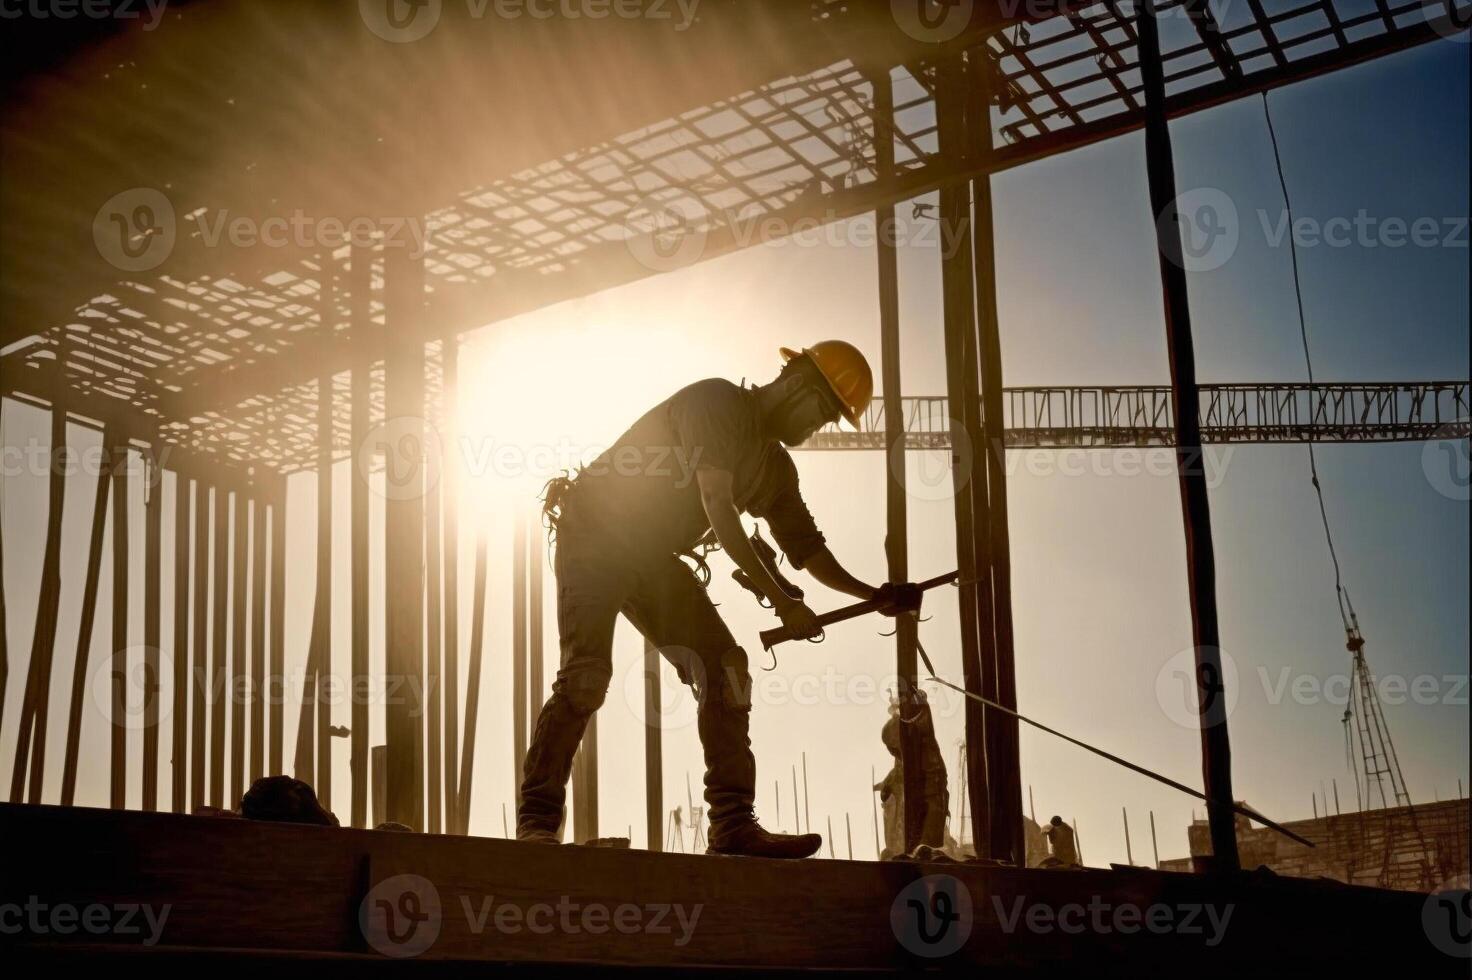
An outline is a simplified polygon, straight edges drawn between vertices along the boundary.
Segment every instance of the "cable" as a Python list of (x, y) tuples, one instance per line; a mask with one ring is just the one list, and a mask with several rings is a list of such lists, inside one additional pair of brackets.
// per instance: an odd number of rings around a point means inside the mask
[[(1267, 92), (1262, 93), (1264, 113), (1273, 150), (1276, 168), (1286, 212), (1297, 312), (1309, 385), (1315, 381), (1306, 325), (1301, 278), (1296, 242), (1292, 233), (1293, 213), (1278, 142), (1271, 114)], [(1334, 572), (1336, 597), (1346, 633), (1351, 632), (1351, 621), (1357, 622), (1352, 605), (1342, 584), (1342, 575), (1317, 468), (1314, 444), (1310, 440), (1307, 444), (1312, 484), (1315, 491)]]

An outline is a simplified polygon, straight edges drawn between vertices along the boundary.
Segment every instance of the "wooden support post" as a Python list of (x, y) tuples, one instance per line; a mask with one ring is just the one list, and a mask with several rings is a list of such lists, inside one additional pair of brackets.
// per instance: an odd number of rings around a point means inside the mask
[(231, 618), (231, 661), (230, 684), (226, 698), (230, 711), (230, 791), (227, 802), (230, 807), (237, 807), (245, 791), (247, 723), (247, 706), (242, 697), (242, 691), (249, 677), (246, 641), (248, 582), (248, 553), (249, 539), (247, 498), (242, 485), (237, 485), (233, 498)]
[(175, 481), (173, 614), (174, 624), (172, 653), (173, 707), (171, 718), (171, 809), (177, 813), (187, 812), (188, 762), (189, 652), (189, 607), (191, 599), (190, 525), (191, 519), (191, 482), (182, 471), (175, 471)]
[(574, 789), (574, 843), (583, 843), (599, 836), (598, 768), (597, 751), (598, 736), (597, 715), (593, 714), (589, 719), (579, 748), (575, 757), (575, 770), (577, 783)]
[[(907, 456), (903, 419), (896, 210), (893, 204), (876, 210), (879, 302), (881, 338), (881, 364), (887, 464), (885, 545), (888, 578), (892, 583), (909, 581), (907, 533)], [(900, 756), (904, 785), (904, 841), (918, 843), (923, 819), (924, 798), (923, 747), (914, 725), (901, 725), (900, 730)], [(894, 173), (893, 117), (894, 109), (892, 78), (887, 67), (873, 73), (876, 171), (884, 176)], [(897, 694), (902, 712), (912, 711), (918, 694), (917, 623), (913, 617), (903, 616), (895, 619)]]
[(350, 472), (351, 618), (351, 699), (350, 740), (351, 826), (361, 828), (368, 826), (369, 758), (369, 700), (366, 687), (370, 671), (370, 617), (369, 581), (370, 561), (369, 492), (368, 477), (372, 462), (368, 445), (371, 423), (371, 374), (378, 338), (373, 335), (370, 313), (372, 251), (364, 246), (353, 246), (350, 256), (348, 291), (352, 352), (352, 368), (350, 384), (350, 438), (353, 456)]
[(318, 379), (317, 452), (315, 590), (309, 649), (302, 689), (303, 693), (296, 738), (295, 765), (296, 777), (314, 786), (324, 808), (331, 808), (326, 798), (316, 750), (319, 732), (319, 715), (326, 711), (320, 693), (331, 635), (332, 493), (332, 429), (333, 378), (326, 374)]
[(112, 713), (110, 720), (109, 804), (112, 809), (126, 808), (127, 756), (126, 687), (129, 653), (129, 568), (130, 562), (128, 452), (126, 445), (120, 441), (113, 453), (112, 530), (112, 593), (111, 652), (109, 667)]
[(487, 539), (483, 529), (477, 542), (472, 599), (472, 619), (467, 676), (464, 735), (460, 756), (461, 766), (457, 783), (458, 800), (456, 808), (460, 834), (468, 834), (471, 809), (474, 759), (485, 632), (485, 613), (487, 578)]
[[(974, 457), (980, 443), (974, 295), (972, 283), (969, 187), (964, 183), (943, 186), (940, 191), (939, 220), (950, 247), (941, 256), (948, 394), (951, 416), (953, 485), (960, 595), (959, 607), (963, 677), (967, 691), (990, 698), (995, 694), (990, 678), (990, 600), (983, 602), (981, 574), (989, 566), (985, 555), (977, 552), (986, 542), (985, 502), (985, 466)], [(983, 706), (967, 698), (965, 713), (968, 779), (976, 857), (991, 858), (990, 791), (985, 733), (987, 720)], [(966, 146), (964, 102), (967, 80), (960, 58), (947, 58), (939, 64), (937, 84), (937, 125), (942, 154), (961, 156)], [(912, 806), (911, 793), (906, 793), (906, 808)], [(907, 835), (907, 849), (915, 844)]]
[(112, 484), (110, 447), (104, 439), (96, 487), (78, 635), (69, 704), (60, 802), (64, 806), (74, 805), (83, 711), (90, 668), (90, 654), (98, 594), (104, 532), (107, 520), (109, 493)]
[(407, 692), (403, 698), (391, 699), (386, 711), (386, 731), (388, 750), (388, 819), (419, 830), (424, 826), (423, 785), (423, 603), (424, 597), (422, 416), (424, 409), (424, 354), (421, 325), (424, 304), (423, 259), (411, 256), (406, 242), (388, 243), (385, 252), (386, 353), (385, 360), (385, 409), (387, 421), (401, 444), (413, 445), (414, 459), (389, 458), (392, 487), (385, 502), (385, 614), (386, 672), (390, 683)]
[(194, 519), (193, 607), (191, 664), (190, 757), (189, 808), (191, 812), (204, 804), (206, 786), (208, 707), (209, 701), (208, 642), (211, 537), (210, 532), (211, 488), (199, 480), (195, 480)]
[(646, 816), (649, 851), (663, 850), (662, 823), (663, 819), (662, 768), (662, 735), (660, 651), (652, 642), (644, 639), (644, 706), (645, 740)]
[(1124, 832), (1127, 854), (1127, 864), (1133, 866), (1132, 848), (1128, 821), (1127, 808), (1122, 807), (1122, 815)]
[[(985, 468), (987, 554), (989, 559), (980, 601), (990, 602), (992, 633), (990, 674), (995, 678), (996, 702), (1010, 709), (1017, 710), (1011, 591), (1009, 516), (1006, 476), (1003, 376), (998, 315), (993, 198), (990, 177), (985, 174), (972, 181), (972, 249), (977, 315), (981, 441), (977, 471)], [(1022, 867), (1026, 862), (1026, 840), (1023, 827), (1018, 722), (1014, 717), (996, 711), (987, 716), (987, 760), (992, 856)], [(983, 79), (996, 77), (992, 71), (972, 71), (970, 110), (970, 144), (984, 160), (993, 152), (989, 102)], [(972, 57), (987, 57), (982, 47), (972, 52)]]
[(446, 828), (448, 832), (464, 833), (459, 816), (459, 647), (458, 616), (460, 593), (459, 589), (458, 508), (460, 453), (458, 418), (458, 337), (447, 337), (442, 354), (445, 416), (444, 437), (446, 449), (442, 478), (443, 486), (442, 518), (444, 525), (444, 730), (443, 734)]
[(544, 539), (539, 527), (535, 526), (528, 538), (528, 680), (529, 686), (528, 709), (528, 733), (534, 733), (545, 698), (544, 687), (544, 620), (545, 616), (543, 590)]
[[(29, 790), (29, 802), (39, 804), (44, 773), (45, 717), (56, 632), (60, 587), (60, 557), (68, 450), (66, 440), (66, 414), (63, 406), (54, 403), (51, 408), (47, 528), (32, 645), (16, 746), (10, 798), (12, 803), (22, 802), (23, 793)], [(28, 766), (30, 779), (27, 787)]]
[[(4, 566), (3, 549), (3, 502), (4, 498), (3, 484), (0, 484), (0, 730), (3, 730), (4, 710), (8, 688), (9, 667), (8, 652), (8, 628), (5, 593), (3, 587)], [(3, 407), (4, 399), (0, 396), (0, 416), (3, 416)], [(4, 422), (0, 422), (1, 429)]]
[(209, 700), (210, 708), (210, 747), (209, 800), (212, 807), (223, 808), (229, 806), (225, 794), (226, 759), (225, 752), (226, 724), (230, 695), (227, 676), (227, 642), (230, 528), (229, 522), (230, 494), (225, 484), (221, 483), (214, 487), (214, 511), (212, 640)]
[(441, 678), (442, 601), (441, 586), (442, 561), (441, 546), (442, 537), (439, 481), (441, 468), (437, 440), (429, 440), (425, 448), (425, 503), (426, 612), (426, 680), (425, 695), (428, 703), (426, 717), (427, 811), (427, 833), (441, 833), (442, 822), (443, 778), (442, 773), (442, 701)]
[(1233, 804), (1230, 745), (1221, 659), (1212, 532), (1200, 426), (1200, 395), (1197, 382), (1186, 273), (1182, 252), (1173, 155), (1165, 106), (1165, 80), (1153, 2), (1141, 3), (1138, 20), (1139, 56), (1145, 100), (1146, 154), (1150, 198), (1158, 239), (1176, 445), (1201, 723), (1203, 778), (1215, 870), (1236, 870), (1240, 868)]
[(285, 477), (276, 481), (270, 515), (271, 526), (270, 625), (269, 657), (270, 661), (267, 686), (269, 726), (267, 775), (284, 774), (284, 707), (286, 686), (285, 673), (285, 602), (287, 489)]
[(266, 543), (267, 513), (264, 499), (258, 491), (252, 500), (251, 529), (251, 618), (250, 637), (251, 641), (250, 728), (250, 783), (266, 775), (265, 745), (266, 721), (265, 710), (267, 694), (266, 679), (266, 571), (268, 561)]
[(144, 454), (145, 526), (144, 594), (143, 734), (142, 787), (141, 808), (146, 811), (158, 810), (158, 771), (160, 710), (161, 582), (162, 515), (163, 475), (151, 451)]
[(527, 747), (527, 675), (526, 622), (527, 618), (526, 601), (527, 530), (524, 519), (519, 513), (514, 519), (512, 585), (512, 662), (513, 783), (513, 796), (519, 812), (521, 800), (520, 790)]

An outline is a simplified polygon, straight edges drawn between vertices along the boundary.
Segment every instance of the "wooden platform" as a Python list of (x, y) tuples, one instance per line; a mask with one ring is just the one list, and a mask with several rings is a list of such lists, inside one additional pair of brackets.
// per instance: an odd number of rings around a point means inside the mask
[[(834, 861), (791, 862), (521, 844), (500, 840), (292, 826), (225, 819), (73, 808), (0, 805), (0, 941), (4, 963), (68, 966), (101, 959), (113, 966), (215, 968), (236, 957), (258, 958), (257, 969), (361, 974), (365, 967), (595, 966), (601, 971), (623, 968), (733, 968), (740, 973), (783, 973), (812, 970), (897, 972), (921, 968), (985, 969), (990, 976), (1081, 970), (1104, 975), (1259, 976), (1393, 968), (1405, 977), (1466, 976), (1466, 962), (1435, 949), (1422, 926), (1423, 896), (1257, 874), (1199, 876), (1138, 870), (1039, 871), (963, 865)], [(913, 899), (929, 874), (954, 877), (941, 904), (919, 907), (949, 915), (919, 923)], [(945, 956), (927, 956), (960, 936), (959, 948)]]

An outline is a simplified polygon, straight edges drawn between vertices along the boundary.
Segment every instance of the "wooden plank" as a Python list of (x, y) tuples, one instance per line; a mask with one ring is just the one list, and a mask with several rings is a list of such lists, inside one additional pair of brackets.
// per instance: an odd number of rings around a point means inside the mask
[[(881, 365), (887, 461), (885, 550), (889, 582), (909, 581), (907, 530), (907, 467), (902, 396), (896, 209), (891, 203), (876, 210), (879, 308), (881, 337)], [(893, 119), (894, 110), (892, 77), (886, 68), (873, 74), (876, 172), (887, 175), (894, 172)], [(918, 690), (917, 623), (913, 617), (903, 616), (896, 619), (896, 678), (901, 692)], [(906, 776), (906, 799), (923, 800), (922, 744), (912, 726), (901, 726), (901, 770)], [(919, 808), (906, 805), (904, 840), (917, 839), (920, 832)]]
[(487, 539), (483, 529), (477, 540), (472, 598), (472, 615), (465, 709), (465, 722), (461, 758), (461, 766), (457, 786), (458, 795), (457, 814), (460, 822), (459, 833), (468, 835), (471, 812), (471, 804), (481, 673), (485, 635), (485, 611), (487, 580)]
[(252, 497), (251, 532), (251, 614), (250, 643), (251, 677), (249, 703), (250, 711), (250, 779), (252, 783), (266, 774), (265, 756), (266, 654), (266, 593), (267, 541), (266, 532), (267, 518), (265, 501), (258, 492)]
[(83, 722), (83, 709), (88, 681), (93, 630), (97, 605), (104, 532), (107, 520), (109, 492), (111, 487), (111, 448), (105, 440), (101, 449), (87, 556), (87, 563), (69, 703), (61, 794), (61, 803), (68, 806), (74, 804), (80, 741)]
[(524, 518), (518, 513), (514, 518), (512, 576), (512, 594), (511, 649), (512, 659), (511, 710), (513, 730), (512, 746), (513, 754), (512, 778), (514, 783), (512, 797), (519, 812), (521, 801), (521, 787), (528, 741), (527, 724), (527, 650), (526, 646), (527, 602), (526, 588), (527, 536)]
[[(424, 592), (422, 459), (388, 459), (390, 467), (408, 466), (408, 472), (395, 472), (394, 490), (385, 500), (385, 631), (387, 680), (407, 693), (385, 707), (388, 752), (388, 818), (418, 830), (423, 827), (423, 598)], [(424, 259), (412, 257), (403, 241), (385, 248), (385, 413), (396, 435), (418, 448), (423, 446), (422, 416), (424, 409), (424, 352), (421, 329), (424, 300)]]
[(237, 807), (245, 791), (247, 722), (248, 706), (242, 699), (242, 692), (249, 680), (249, 667), (247, 641), (248, 555), (249, 548), (248, 503), (243, 486), (237, 485), (233, 498), (231, 617), (230, 685), (226, 698), (230, 711), (230, 807)]
[(163, 474), (152, 453), (143, 453), (145, 505), (143, 698), (142, 771), (141, 808), (155, 811), (158, 807), (158, 767), (160, 724), (162, 599), (161, 592)]
[[(923, 970), (998, 976), (1063, 974), (1082, 962), (1101, 975), (1202, 977), (1358, 975), (1367, 969), (1411, 977), (1465, 977), (1465, 963), (1428, 943), (1421, 913), (1427, 896), (1270, 875), (1214, 876), (1151, 871), (1032, 870), (960, 864), (826, 860), (791, 862), (569, 847), (531, 847), (498, 839), (386, 833), (156, 813), (0, 805), (0, 840), (8, 841), (0, 904), (137, 906), (170, 911), (151, 948), (142, 946), (152, 931), (138, 914), (138, 933), (99, 936), (82, 929), (7, 937), (7, 960), (59, 951), (134, 950), (133, 970), (168, 965), (170, 954), (207, 951), (223, 957), (276, 956), (255, 964), (274, 971), (306, 957), (337, 957), (318, 966), (343, 974), (409, 954), (465, 972), (464, 962), (541, 964), (606, 976), (611, 966), (748, 970), (884, 971), (896, 976)], [(923, 877), (949, 875), (967, 931), (949, 957), (894, 914), (897, 899), (926, 898)], [(386, 942), (374, 911), (409, 908), (412, 894), (432, 932), (398, 931), (399, 942)], [(1382, 943), (1345, 943), (1345, 931), (1375, 934)], [(1147, 913), (1165, 913), (1169, 929), (1145, 927)]]
[(60, 556), (68, 449), (66, 439), (66, 415), (63, 406), (53, 405), (50, 422), (47, 534), (43, 557), (32, 646), (17, 738), (11, 789), (11, 802), (19, 802), (27, 789), (31, 803), (40, 802), (44, 774), (45, 722), (56, 633), (60, 586)]
[(348, 293), (351, 341), (354, 349), (350, 387), (350, 426), (353, 457), (350, 472), (350, 585), (351, 627), (350, 673), (353, 692), (350, 723), (350, 775), (351, 789), (350, 822), (353, 827), (368, 826), (369, 760), (369, 699), (358, 693), (360, 684), (366, 685), (370, 670), (369, 497), (368, 475), (371, 461), (365, 457), (371, 421), (371, 376), (376, 338), (371, 337), (370, 305), (372, 252), (366, 247), (354, 246), (350, 254)]
[(459, 630), (459, 566), (458, 501), (460, 482), (461, 461), (459, 437), (458, 378), (459, 338), (446, 337), (443, 358), (443, 385), (445, 410), (445, 440), (449, 448), (443, 473), (444, 495), (442, 512), (444, 524), (444, 586), (446, 597), (444, 608), (444, 768), (446, 828), (449, 832), (464, 833), (459, 817)]
[(1145, 0), (1139, 11), (1140, 65), (1145, 98), (1147, 177), (1158, 242), (1172, 393), (1173, 422), (1177, 437), (1176, 455), (1182, 505), (1185, 552), (1201, 723), (1202, 766), (1214, 860), (1219, 871), (1239, 868), (1233, 801), (1230, 746), (1220, 649), (1214, 554), (1207, 484), (1200, 429), (1200, 394), (1197, 382), (1186, 271), (1179, 234), (1174, 162), (1165, 105), (1165, 90), (1158, 27), (1152, 0)]
[(271, 529), (270, 626), (268, 689), (269, 701), (268, 775), (284, 774), (284, 706), (286, 685), (285, 666), (285, 607), (287, 492), (286, 479), (278, 480), (274, 489), (270, 510)]
[[(0, 586), (0, 730), (3, 730), (3, 724), (9, 675), (8, 623), (7, 618), (5, 592), (4, 588)], [(0, 583), (3, 583), (4, 569), (4, 542), (3, 519), (0, 519)], [(3, 502), (4, 498), (3, 483), (0, 483), (0, 516), (3, 516)], [(3, 426), (4, 404), (5, 399), (0, 398), (0, 426)]]
[(661, 656), (657, 647), (646, 638), (644, 642), (644, 694), (645, 758), (647, 849), (656, 852), (664, 850), (663, 827), (664, 813), (663, 794), (661, 676), (660, 670)]
[(109, 665), (112, 713), (110, 720), (110, 764), (109, 768), (110, 804), (114, 809), (126, 808), (127, 760), (127, 708), (125, 683), (129, 667), (129, 572), (130, 560), (128, 452), (125, 444), (117, 444), (113, 451), (112, 530), (112, 611), (111, 627), (112, 649)]
[(228, 595), (229, 579), (230, 495), (225, 483), (214, 486), (213, 530), (214, 538), (212, 553), (213, 573), (210, 686), (208, 700), (210, 706), (209, 793), (210, 805), (225, 809), (229, 804), (225, 796), (226, 754), (226, 739), (229, 695), (227, 676), (227, 630), (229, 619)]
[(208, 750), (207, 741), (209, 690), (208, 646), (211, 532), (212, 489), (204, 481), (195, 479), (194, 499), (193, 642), (191, 654), (189, 810), (195, 810), (205, 803)]
[(191, 481), (181, 472), (175, 471), (175, 490), (174, 543), (175, 551), (173, 597), (174, 626), (172, 652), (171, 775), (171, 810), (182, 814), (187, 808), (188, 765), (189, 639), (190, 570), (190, 531)]
[[(975, 314), (970, 257), (970, 205), (966, 185), (948, 185), (940, 190), (939, 221), (954, 237), (953, 251), (942, 256), (943, 313), (948, 396), (956, 416), (951, 421), (955, 525), (960, 583), (959, 613), (964, 684), (968, 691), (987, 696), (983, 640), (991, 635), (990, 625), (980, 622), (990, 603), (982, 604), (979, 577), (984, 563), (978, 552), (978, 527), (984, 528), (985, 514), (977, 515), (976, 504), (985, 502), (984, 494), (976, 494), (976, 481), (984, 480), (985, 470), (974, 458), (977, 444), (974, 399), (976, 393)], [(968, 777), (976, 856), (989, 857), (990, 832), (984, 710), (975, 700), (967, 699), (965, 713)], [(959, 58), (941, 63), (937, 83), (937, 119), (942, 152), (954, 157), (962, 156), (966, 145), (962, 99), (966, 82)], [(910, 826), (918, 826), (923, 795), (922, 783), (910, 781), (920, 774), (906, 770), (906, 850), (919, 841), (909, 836)]]
[(545, 699), (544, 668), (545, 664), (544, 631), (545, 616), (543, 586), (543, 572), (545, 561), (545, 540), (538, 525), (534, 525), (528, 540), (528, 733), (534, 733)]
[(427, 700), (426, 725), (426, 821), (426, 832), (441, 833), (443, 788), (442, 764), (441, 609), (442, 538), (439, 479), (441, 466), (437, 440), (428, 440), (425, 449), (425, 545), (426, 577), (426, 679), (425, 696)]
[[(991, 178), (983, 175), (972, 181), (972, 254), (976, 295), (981, 443), (977, 469), (985, 468), (987, 560), (986, 587), (979, 601), (990, 603), (992, 670), (997, 702), (1016, 711), (1016, 688), (1012, 622), (1009, 520), (1006, 474), (1003, 386), (995, 258), (995, 234)], [(1027, 861), (1023, 822), (1018, 724), (1013, 717), (996, 712), (986, 718), (987, 760), (992, 856), (1023, 867)], [(973, 146), (985, 157), (992, 153), (987, 92), (978, 79), (968, 108), (972, 113)]]

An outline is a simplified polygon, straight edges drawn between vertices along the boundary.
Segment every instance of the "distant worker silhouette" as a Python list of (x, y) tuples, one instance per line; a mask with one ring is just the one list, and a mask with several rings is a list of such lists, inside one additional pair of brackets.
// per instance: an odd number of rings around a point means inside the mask
[(1042, 832), (1047, 838), (1052, 852), (1049, 858), (1045, 860), (1045, 866), (1078, 866), (1079, 862), (1073, 829), (1056, 815), (1051, 818), (1049, 825)]
[[(556, 844), (572, 760), (590, 716), (603, 704), (612, 674), (612, 637), (620, 612), (670, 661), (698, 700), (697, 730), (704, 750), (709, 853), (794, 858), (811, 856), (823, 842), (818, 834), (784, 835), (763, 830), (754, 815), (756, 768), (748, 734), (751, 684), (746, 657), (704, 590), (710, 578), (703, 551), (719, 545), (770, 603), (786, 627), (805, 637), (821, 633), (813, 610), (781, 588), (744, 533), (742, 512), (765, 520), (788, 561), (826, 586), (864, 600), (879, 598), (890, 616), (918, 605), (918, 588), (911, 584), (872, 586), (846, 572), (829, 550), (801, 495), (796, 467), (785, 447), (801, 445), (819, 428), (843, 418), (856, 428), (872, 397), (872, 373), (863, 355), (849, 343), (829, 340), (800, 351), (781, 349), (785, 364), (773, 382), (749, 389), (718, 378), (685, 386), (642, 416), (609, 449), (575, 475), (548, 482), (543, 511), (554, 538), (561, 665), (526, 756), (518, 820), (519, 840)], [(680, 556), (695, 560), (699, 576)]]

